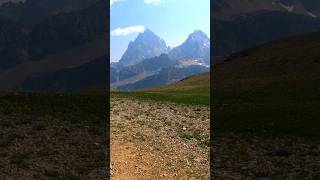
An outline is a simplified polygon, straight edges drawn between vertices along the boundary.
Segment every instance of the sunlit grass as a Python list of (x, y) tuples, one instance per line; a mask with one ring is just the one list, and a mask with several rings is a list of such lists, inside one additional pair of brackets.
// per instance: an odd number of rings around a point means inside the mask
[(169, 102), (187, 104), (197, 105), (201, 105), (210, 106), (210, 77), (209, 73), (203, 73), (205, 74), (196, 75), (173, 84), (169, 85), (162, 86), (158, 88), (147, 89), (138, 91), (129, 91), (125, 92), (121, 91), (115, 91), (111, 92), (111, 96), (120, 96), (130, 98), (137, 98), (141, 99), (158, 101), (163, 102)]

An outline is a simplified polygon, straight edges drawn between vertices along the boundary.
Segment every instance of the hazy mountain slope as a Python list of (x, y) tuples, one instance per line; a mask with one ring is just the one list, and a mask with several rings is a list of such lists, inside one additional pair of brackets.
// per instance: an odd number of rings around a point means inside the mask
[[(100, 38), (84, 45), (62, 52), (48, 56), (48, 57), (40, 61), (31, 61), (19, 64), (13, 68), (8, 69), (0, 72), (0, 81), (4, 83), (0, 83), (0, 90), (13, 90), (21, 88), (21, 83), (28, 77), (36, 74), (40, 74), (44, 72), (48, 73), (58, 71), (62, 69), (67, 68), (77, 67), (81, 65), (89, 62), (99, 57), (105, 56), (109, 45), (105, 43), (106, 39), (104, 38)], [(103, 66), (99, 68), (104, 68)]]
[(110, 78), (109, 76), (110, 82), (111, 83), (112, 83), (118, 80), (118, 73), (117, 69), (111, 66), (110, 67), (110, 73), (109, 71), (110, 75)]
[(30, 91), (37, 91), (41, 90), (52, 91), (77, 91), (85, 89), (88, 89), (92, 87), (103, 86), (107, 86), (108, 82), (108, 76), (106, 67), (107, 61), (107, 57), (102, 57), (87, 63), (75, 68), (66, 68), (50, 74), (31, 77), (25, 80), (22, 85), (22, 89)]
[(117, 81), (122, 81), (133, 77), (141, 74), (151, 72), (151, 73), (157, 71), (162, 68), (178, 65), (178, 62), (177, 62), (173, 60), (169, 59), (168, 55), (164, 54), (148, 59), (143, 60), (139, 63), (131, 66), (127, 66), (118, 70), (112, 74), (110, 75), (116, 80), (110, 82), (113, 83)]
[(170, 67), (173, 66), (178, 65), (178, 62), (177, 62), (173, 60), (169, 59), (168, 55), (164, 54), (161, 55), (153, 58), (147, 59), (146, 59), (135, 65), (126, 67), (120, 70), (119, 73), (119, 79), (120, 81), (131, 77), (142, 73), (148, 71), (156, 71), (162, 68)]
[(129, 83), (125, 85), (118, 87), (119, 89), (124, 90), (131, 90), (149, 88), (155, 87), (171, 83), (182, 79), (188, 76), (201, 73), (206, 72), (209, 70), (207, 67), (198, 65), (190, 65), (192, 66), (180, 67), (171, 67), (163, 68), (158, 72), (139, 81), (134, 83)]

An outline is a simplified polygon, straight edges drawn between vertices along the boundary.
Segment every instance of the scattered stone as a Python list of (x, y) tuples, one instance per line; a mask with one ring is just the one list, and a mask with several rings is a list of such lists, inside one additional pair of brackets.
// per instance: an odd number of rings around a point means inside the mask
[[(118, 172), (114, 178), (121, 177), (123, 171), (129, 178), (142, 179), (153, 179), (157, 176), (164, 179), (171, 179), (167, 177), (175, 178), (173, 175), (178, 176), (178, 169), (182, 179), (209, 179), (210, 175), (209, 152), (209, 147), (202, 145), (193, 139), (190, 140), (182, 137), (181, 132), (194, 129), (204, 129), (203, 136), (209, 138), (210, 115), (209, 111), (209, 107), (197, 107), (189, 105), (173, 104), (161, 103), (149, 101), (140, 101), (140, 100), (111, 97), (111, 115), (110, 123), (111, 129), (111, 150), (118, 153), (111, 154), (111, 162), (115, 161), (128, 161), (128, 165), (124, 163), (117, 163)], [(196, 161), (190, 166), (187, 165), (186, 158), (192, 152), (202, 161)], [(147, 141), (139, 141), (132, 136), (138, 134), (136, 133), (145, 135)], [(130, 118), (122, 118), (124, 114), (130, 114)], [(194, 109), (200, 109), (202, 113), (197, 113)], [(120, 142), (112, 146), (115, 141)], [(119, 115), (112, 111), (117, 111)], [(130, 145), (126, 147), (127, 142)], [(168, 161), (171, 164), (164, 163)], [(126, 99), (123, 101), (120, 99)]]

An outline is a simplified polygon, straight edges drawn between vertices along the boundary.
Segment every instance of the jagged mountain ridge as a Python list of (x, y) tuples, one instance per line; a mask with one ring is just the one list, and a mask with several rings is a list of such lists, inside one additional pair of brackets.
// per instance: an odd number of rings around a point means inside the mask
[(158, 56), (163, 53), (167, 53), (168, 49), (166, 45), (165, 41), (148, 29), (147, 28), (144, 32), (139, 34), (135, 40), (130, 42), (127, 49), (120, 60), (119, 63), (125, 66), (133, 65), (141, 61), (141, 60)]
[(148, 29), (147, 29), (142, 33), (140, 33), (134, 41), (130, 42), (127, 49), (119, 61), (118, 66), (116, 62), (111, 65), (116, 68), (128, 66), (136, 64), (142, 61), (142, 60), (158, 56), (164, 53), (169, 55), (170, 58), (176, 60), (180, 61), (189, 60), (199, 60), (207, 65), (211, 64), (208, 61), (210, 53), (210, 40), (206, 34), (200, 30), (197, 30), (190, 34), (186, 40), (180, 45), (176, 47), (171, 49), (172, 48), (167, 47), (165, 41)]
[(238, 1), (232, 0), (212, 0), (213, 6), (213, 10), (214, 18), (221, 19), (231, 19), (248, 14), (259, 11), (269, 11), (288, 12), (307, 16), (315, 18), (320, 17), (320, 1), (316, 0), (236, 0)]

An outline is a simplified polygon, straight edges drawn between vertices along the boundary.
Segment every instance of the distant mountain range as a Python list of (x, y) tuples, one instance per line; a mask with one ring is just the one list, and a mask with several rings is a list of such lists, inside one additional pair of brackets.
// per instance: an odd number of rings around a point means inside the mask
[(233, 53), (281, 38), (311, 32), (320, 31), (320, 1), (314, 0), (236, 0), (214, 0), (212, 5), (213, 9), (212, 14), (213, 19), (211, 23), (213, 34), (213, 41), (214, 43), (213, 50), (215, 57), (216, 63), (218, 63), (226, 57)]
[(211, 2), (213, 6), (213, 14), (214, 14), (213, 18), (219, 19), (230, 20), (238, 17), (239, 16), (245, 16), (248, 14), (253, 13), (259, 11), (268, 11), (287, 12), (296, 14), (303, 15), (314, 18), (320, 17), (320, 1), (314, 0), (236, 0), (238, 1), (230, 0), (215, 0)]
[(111, 66), (110, 81), (112, 88), (116, 89), (127, 90), (149, 88), (167, 84), (179, 80), (191, 75), (208, 71), (210, 64), (210, 40), (206, 34), (199, 30), (195, 31), (191, 34), (189, 36), (186, 41), (179, 46), (171, 49), (167, 47), (165, 41), (159, 37), (147, 28), (143, 33), (140, 33), (134, 41), (130, 42), (127, 49), (118, 63), (112, 63)]
[[(54, 74), (60, 74), (58, 80), (48, 79), (48, 83), (53, 83), (72, 81), (66, 74), (73, 72), (71, 69), (83, 71), (84, 66), (88, 65), (89, 70), (93, 68), (95, 63), (100, 65), (95, 67), (95, 71), (105, 70), (108, 64), (108, 39), (107, 26), (108, 20), (107, 5), (105, 1), (93, 0), (28, 0), (24, 1), (0, 1), (0, 52), (0, 91), (7, 90), (38, 90), (55, 89), (48, 86), (43, 82), (46, 77), (53, 77)], [(77, 90), (87, 88), (89, 84), (104, 85), (108, 82), (108, 75), (106, 72), (106, 76), (99, 77), (104, 83), (99, 83), (91, 76), (87, 80), (93, 83), (83, 83), (82, 87), (75, 85), (73, 90)], [(70, 90), (69, 85), (63, 84), (55, 85), (57, 90)], [(101, 62), (97, 63), (96, 60), (104, 57), (105, 66), (101, 66)]]

